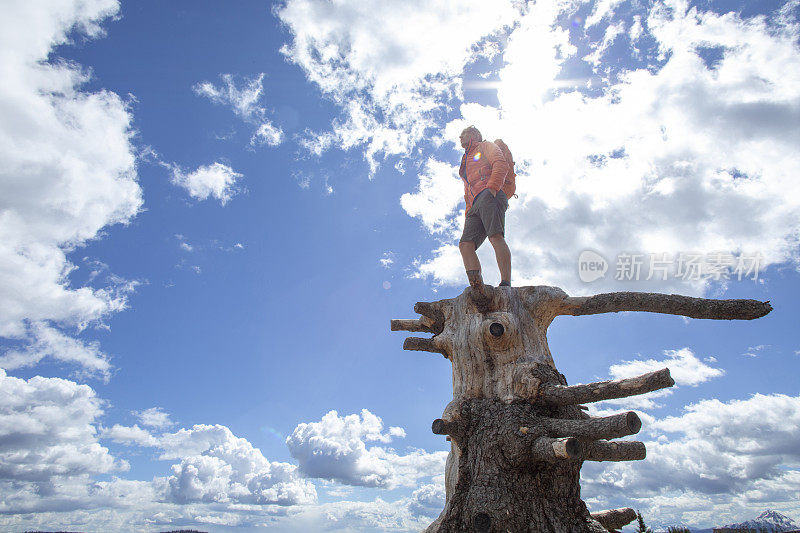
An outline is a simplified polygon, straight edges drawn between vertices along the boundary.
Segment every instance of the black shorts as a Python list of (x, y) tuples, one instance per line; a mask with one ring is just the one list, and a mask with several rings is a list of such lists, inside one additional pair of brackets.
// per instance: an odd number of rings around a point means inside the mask
[(490, 190), (486, 189), (478, 194), (466, 216), (463, 233), (460, 242), (470, 241), (474, 242), (477, 249), (488, 236), (492, 236), (499, 233), (504, 235), (505, 213), (508, 207), (508, 199), (501, 189), (494, 197)]

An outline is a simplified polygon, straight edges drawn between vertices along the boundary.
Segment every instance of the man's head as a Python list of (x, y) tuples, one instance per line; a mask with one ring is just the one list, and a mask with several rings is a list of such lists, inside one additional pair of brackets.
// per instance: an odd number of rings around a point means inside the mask
[(473, 125), (470, 125), (461, 132), (460, 137), (460, 142), (463, 148), (466, 149), (469, 147), (470, 143), (475, 143), (483, 141), (481, 132)]

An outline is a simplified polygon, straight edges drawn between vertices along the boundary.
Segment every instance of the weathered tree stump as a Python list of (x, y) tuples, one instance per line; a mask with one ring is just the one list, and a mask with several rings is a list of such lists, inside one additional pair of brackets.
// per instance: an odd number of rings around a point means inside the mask
[(415, 304), (414, 310), (422, 316), (418, 319), (391, 320), (391, 329), (432, 333), (432, 338), (409, 337), (404, 341), (404, 349), (440, 353), (453, 363), (453, 400), (431, 426), (434, 433), (449, 436), (451, 447), (445, 471), (446, 503), (441, 515), (428, 527), (427, 532), (603, 532), (630, 523), (628, 509), (590, 514), (580, 495), (579, 475), (583, 461), (621, 461), (645, 459), (644, 443), (628, 440), (614, 442), (610, 440), (638, 433), (642, 423), (634, 412), (596, 418), (587, 415), (579, 404), (642, 394), (675, 385), (667, 369), (628, 379), (570, 386), (556, 368), (547, 343), (546, 332), (553, 319), (560, 315), (581, 315), (623, 311), (644, 311), (713, 319), (754, 319), (770, 313), (770, 303), (751, 300), (713, 300), (675, 295), (626, 292), (603, 294), (590, 297), (569, 297), (561, 288), (547, 286), (491, 288), (477, 278), (470, 280), (471, 286), (456, 298)]

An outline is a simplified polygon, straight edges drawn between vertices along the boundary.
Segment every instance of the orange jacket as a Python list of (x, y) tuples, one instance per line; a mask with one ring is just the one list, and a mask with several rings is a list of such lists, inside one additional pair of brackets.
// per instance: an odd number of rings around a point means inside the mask
[(462, 156), (459, 174), (464, 184), (466, 207), (467, 213), (471, 207), (475, 197), (487, 187), (496, 193), (502, 188), (509, 166), (498, 146), (488, 140), (476, 143), (472, 143)]

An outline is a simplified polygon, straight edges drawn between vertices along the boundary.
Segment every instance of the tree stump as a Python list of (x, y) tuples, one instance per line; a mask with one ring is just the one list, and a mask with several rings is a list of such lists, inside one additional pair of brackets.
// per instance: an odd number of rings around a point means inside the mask
[(607, 417), (589, 417), (583, 403), (642, 394), (675, 385), (667, 369), (628, 379), (570, 386), (557, 369), (547, 343), (546, 331), (555, 317), (625, 311), (644, 311), (714, 319), (754, 319), (770, 313), (770, 303), (751, 300), (714, 300), (662, 294), (626, 292), (602, 294), (590, 297), (570, 297), (558, 287), (540, 286), (513, 288), (484, 286), (479, 277), (470, 280), (471, 286), (456, 298), (417, 303), (413, 309), (422, 316), (418, 319), (391, 320), (391, 329), (432, 333), (431, 338), (407, 337), (403, 348), (439, 353), (451, 361), (453, 374), (453, 400), (431, 426), (434, 433), (448, 436), (451, 444), (445, 471), (446, 503), (441, 515), (427, 528), (427, 533), (500, 532), (606, 532), (604, 526), (618, 528), (629, 514), (627, 509), (597, 513), (594, 519), (581, 499), (579, 477), (583, 461), (621, 461), (645, 459), (646, 451), (643, 442), (610, 440), (638, 433), (642, 423), (633, 411)]

